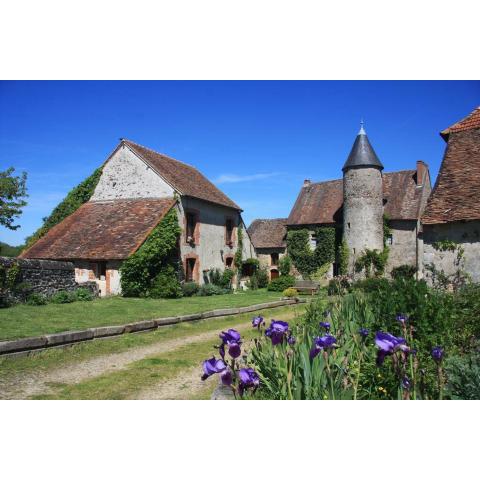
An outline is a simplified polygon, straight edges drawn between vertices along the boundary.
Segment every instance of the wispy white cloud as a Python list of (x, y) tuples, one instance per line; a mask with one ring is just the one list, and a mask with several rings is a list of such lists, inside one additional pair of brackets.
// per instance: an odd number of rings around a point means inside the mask
[(280, 175), (280, 172), (273, 172), (271, 173), (262, 173), (246, 175), (228, 174), (223, 174), (218, 177), (213, 182), (217, 184), (236, 183), (252, 181), (260, 180)]

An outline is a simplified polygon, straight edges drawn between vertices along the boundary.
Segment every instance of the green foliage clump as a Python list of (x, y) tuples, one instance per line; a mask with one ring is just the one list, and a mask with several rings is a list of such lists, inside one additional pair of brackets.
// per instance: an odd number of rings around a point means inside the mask
[(26, 247), (30, 246), (43, 236), (53, 227), (62, 221), (68, 216), (75, 212), (80, 206), (88, 201), (92, 195), (97, 185), (102, 173), (102, 168), (98, 168), (86, 179), (68, 193), (64, 200), (57, 205), (49, 216), (43, 219), (43, 224), (39, 229), (26, 239)]
[(417, 271), (416, 267), (411, 265), (408, 265), (404, 264), (406, 265), (401, 265), (392, 269), (391, 274), (392, 278), (397, 279), (409, 279), (414, 278)]
[(392, 231), (390, 225), (390, 221), (389, 217), (385, 214), (383, 214), (383, 243), (385, 248), (387, 245), (387, 241), (390, 236)]
[(327, 289), (328, 295), (344, 295), (349, 291), (350, 287), (350, 279), (346, 276), (337, 276), (329, 281), (328, 287)]
[(82, 287), (75, 289), (75, 300), (78, 301), (93, 301), (94, 297), (94, 296), (91, 290), (87, 288)]
[(26, 304), (33, 306), (40, 306), (45, 305), (49, 302), (46, 296), (41, 294), (35, 293), (31, 293), (27, 298), (26, 300)]
[(165, 265), (153, 280), (151, 285), (148, 290), (147, 295), (152, 298), (180, 298), (183, 294), (181, 286), (178, 280), (178, 273), (172, 265)]
[(472, 352), (463, 356), (455, 356), (448, 358), (445, 363), (445, 370), (448, 380), (446, 387), (448, 397), (452, 399), (475, 400), (480, 400), (480, 344), (477, 344), (476, 349)]
[(268, 270), (265, 268), (259, 268), (255, 273), (255, 275), (257, 279), (258, 288), (266, 288), (268, 285), (269, 281), (269, 277)]
[(50, 302), (56, 304), (65, 304), (74, 302), (76, 299), (75, 294), (70, 292), (65, 291), (61, 290), (54, 294), (50, 297)]
[(381, 276), (385, 272), (385, 268), (388, 260), (389, 250), (387, 246), (380, 253), (377, 249), (372, 250), (366, 249), (363, 255), (358, 258), (355, 263), (355, 271), (358, 273), (364, 271), (367, 278), (372, 275), (372, 273), (376, 276)]
[(358, 281), (353, 284), (352, 288), (356, 290), (360, 290), (366, 293), (374, 293), (382, 289), (382, 290), (388, 288), (390, 282), (385, 278), (378, 278), (375, 277), (371, 278), (367, 278), (363, 280)]
[(270, 291), (275, 291), (282, 292), (286, 289), (295, 285), (295, 279), (293, 276), (289, 275), (281, 275), (281, 276), (277, 278), (272, 280), (268, 285), (267, 289)]
[[(175, 209), (172, 208), (152, 232), (144, 243), (134, 254), (124, 261), (120, 269), (122, 294), (128, 297), (136, 297), (149, 296), (149, 289), (154, 288), (156, 296), (161, 289), (161, 284), (168, 277), (174, 282), (173, 291), (177, 291), (181, 288), (178, 283), (178, 279), (174, 279), (173, 271), (178, 272), (178, 242), (181, 232)], [(157, 279), (161, 272), (166, 274)], [(155, 279), (157, 283), (154, 287)]]
[(298, 292), (295, 288), (291, 287), (289, 288), (288, 288), (283, 291), (283, 295), (284, 297), (288, 297), (290, 298), (298, 296)]
[(22, 213), (22, 209), (28, 204), (24, 199), (28, 196), (26, 193), (26, 181), (27, 175), (24, 171), (20, 176), (13, 175), (15, 169), (11, 167), (4, 171), (0, 171), (0, 225), (10, 230), (17, 230), (21, 225), (14, 225), (15, 218), (20, 216)]
[(341, 240), (343, 241), (339, 244), (338, 251), (338, 258), (339, 274), (343, 276), (348, 274), (349, 252), (349, 250), (347, 244), (345, 240)]
[(336, 231), (334, 227), (320, 227), (316, 229), (315, 234), (317, 241), (315, 250), (312, 251), (309, 245), (309, 233), (308, 229), (292, 230), (287, 233), (287, 248), (292, 261), (296, 268), (303, 276), (308, 277), (315, 273), (318, 269), (326, 264), (331, 263), (335, 261), (336, 243)]
[(237, 228), (237, 249), (234, 256), (234, 266), (238, 269), (236, 270), (240, 271), (242, 267), (243, 255), (243, 229), (240, 223)]
[(235, 275), (235, 271), (227, 267), (223, 272), (219, 269), (212, 269), (209, 273), (209, 280), (211, 284), (218, 286), (222, 288), (231, 288), (232, 279)]
[(292, 264), (292, 262), (290, 256), (286, 255), (282, 257), (281, 257), (279, 261), (279, 269), (280, 275), (289, 275), (291, 270)]
[(199, 287), (195, 282), (185, 282), (182, 286), (182, 290), (184, 298), (185, 297), (190, 297), (196, 295), (198, 291)]

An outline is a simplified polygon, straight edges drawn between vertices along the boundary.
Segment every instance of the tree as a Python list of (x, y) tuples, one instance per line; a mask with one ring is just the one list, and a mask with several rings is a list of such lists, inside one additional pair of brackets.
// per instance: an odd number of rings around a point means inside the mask
[(8, 229), (13, 230), (19, 229), (20, 225), (14, 225), (15, 218), (20, 216), (22, 213), (22, 208), (26, 206), (27, 203), (24, 199), (28, 196), (26, 193), (26, 181), (27, 175), (25, 171), (19, 176), (14, 176), (13, 174), (15, 170), (12, 166), (5, 171), (0, 171), (0, 224)]

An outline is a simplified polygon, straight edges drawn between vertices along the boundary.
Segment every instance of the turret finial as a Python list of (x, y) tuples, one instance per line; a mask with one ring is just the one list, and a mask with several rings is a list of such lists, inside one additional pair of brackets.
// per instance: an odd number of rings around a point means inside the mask
[(366, 135), (366, 132), (364, 128), (364, 122), (363, 117), (360, 122), (360, 129), (358, 135)]

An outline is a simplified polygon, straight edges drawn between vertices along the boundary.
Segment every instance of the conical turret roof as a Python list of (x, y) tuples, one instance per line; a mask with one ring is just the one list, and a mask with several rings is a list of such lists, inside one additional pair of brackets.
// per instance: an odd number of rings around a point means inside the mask
[(362, 124), (360, 130), (356, 138), (350, 153), (342, 169), (344, 172), (350, 168), (371, 167), (375, 167), (381, 170), (384, 168), (371, 145)]

